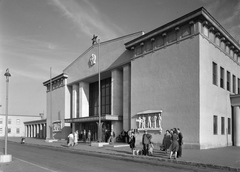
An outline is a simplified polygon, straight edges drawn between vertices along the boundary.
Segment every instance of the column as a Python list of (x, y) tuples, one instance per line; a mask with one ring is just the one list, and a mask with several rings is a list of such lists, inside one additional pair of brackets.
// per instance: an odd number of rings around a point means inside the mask
[(123, 67), (123, 128), (126, 132), (127, 131), (131, 128), (131, 113), (130, 102), (131, 86), (131, 69), (130, 65), (127, 65)]
[(31, 137), (33, 137), (34, 128), (32, 124), (31, 127)]
[(42, 124), (38, 124), (40, 125), (39, 128), (39, 137), (42, 138), (43, 138), (43, 129)]
[(36, 124), (36, 137), (39, 138), (39, 124)]
[(116, 69), (114, 70), (113, 70), (111, 74), (112, 78), (112, 102), (111, 106), (112, 115), (121, 116), (123, 115), (123, 74), (121, 70)]
[(36, 124), (34, 124), (34, 139), (36, 137), (37, 129)]
[(79, 85), (79, 117), (88, 117), (89, 115), (89, 84), (85, 82), (80, 82)]
[(233, 128), (234, 132), (234, 145), (236, 146), (240, 146), (240, 106), (234, 106), (234, 119), (233, 124), (234, 122), (233, 126), (234, 130)]
[(77, 84), (74, 84), (72, 87), (72, 118), (76, 118), (77, 116), (77, 86), (78, 88)]

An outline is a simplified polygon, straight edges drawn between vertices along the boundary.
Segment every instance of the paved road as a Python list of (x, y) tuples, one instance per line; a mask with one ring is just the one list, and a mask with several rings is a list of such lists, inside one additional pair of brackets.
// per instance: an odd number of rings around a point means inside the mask
[[(87, 171), (96, 172), (94, 171), (103, 172), (120, 172), (124, 171), (131, 172), (137, 172), (141, 171), (156, 172), (156, 171), (163, 172), (171, 172), (176, 171), (180, 172), (197, 171), (201, 172), (212, 171), (216, 172), (220, 170), (218, 170), (197, 168), (197, 167), (183, 165), (166, 162), (161, 162), (156, 160), (138, 159), (133, 157), (125, 158), (118, 156), (112, 156), (100, 153), (86, 152), (77, 151), (73, 149), (69, 148), (64, 148), (44, 147), (32, 145), (22, 145), (18, 143), (8, 142), (8, 153), (13, 156), (13, 161), (9, 163), (0, 164), (0, 172), (54, 172), (82, 172), (80, 171), (89, 172)], [(3, 150), (4, 142), (0, 140), (0, 150)]]

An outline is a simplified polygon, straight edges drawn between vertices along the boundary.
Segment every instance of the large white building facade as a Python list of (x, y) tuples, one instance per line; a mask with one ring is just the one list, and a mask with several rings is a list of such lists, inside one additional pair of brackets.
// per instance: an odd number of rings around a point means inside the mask
[[(166, 24), (146, 34), (139, 32), (97, 44), (93, 45), (62, 71), (63, 73), (43, 83), (47, 88), (47, 137), (62, 138), (66, 138), (70, 131), (91, 131), (93, 140), (97, 140), (99, 115), (98, 110), (98, 92), (99, 70), (101, 79), (101, 119), (103, 123), (102, 132), (102, 139), (106, 140), (107, 132), (114, 131), (117, 137), (123, 130), (136, 129), (137, 143), (141, 142), (143, 130), (147, 130), (153, 137), (153, 143), (161, 143), (165, 130), (173, 128), (180, 128), (184, 137), (184, 147), (202, 149), (235, 145), (240, 147), (240, 45), (204, 8), (200, 8), (188, 14)], [(61, 129), (51, 133), (52, 122), (59, 123)], [(144, 123), (138, 123), (144, 119)]]

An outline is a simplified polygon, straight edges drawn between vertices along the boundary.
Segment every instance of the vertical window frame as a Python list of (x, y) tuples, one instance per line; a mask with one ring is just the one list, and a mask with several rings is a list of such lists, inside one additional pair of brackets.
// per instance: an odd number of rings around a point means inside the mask
[(213, 135), (218, 135), (218, 117), (219, 116), (215, 115), (213, 117)]

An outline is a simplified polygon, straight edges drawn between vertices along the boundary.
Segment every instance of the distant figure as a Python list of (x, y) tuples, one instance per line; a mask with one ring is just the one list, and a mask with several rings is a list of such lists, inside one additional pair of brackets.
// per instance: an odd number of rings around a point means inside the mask
[(134, 154), (135, 144), (135, 137), (133, 132), (131, 132), (131, 134), (129, 138), (129, 144), (133, 154)]
[(74, 134), (74, 145), (77, 145), (78, 143), (78, 132), (77, 130)]
[(151, 137), (153, 137), (151, 135), (147, 133), (147, 130), (145, 130), (143, 136), (142, 137), (143, 151), (143, 155), (146, 155), (144, 156), (148, 155), (149, 147), (149, 145), (151, 141)]
[(183, 136), (179, 128), (177, 130), (178, 134), (178, 138), (179, 148), (177, 154), (177, 158), (180, 158), (182, 155), (182, 150), (183, 140)]
[(87, 140), (90, 144), (91, 142), (91, 131), (89, 129), (88, 134)]
[(153, 143), (151, 142), (149, 145), (148, 155), (152, 156), (153, 155), (153, 151), (154, 147)]
[(169, 148), (171, 144), (171, 135), (169, 130), (166, 130), (166, 132), (163, 139), (162, 144), (163, 147), (162, 150), (167, 152), (167, 151)]
[(83, 133), (83, 142), (86, 142), (86, 130), (84, 128)]
[(172, 143), (169, 148), (170, 152), (169, 160), (170, 158), (171, 160), (172, 155), (174, 154), (174, 159), (178, 158), (177, 157), (177, 153), (179, 148), (178, 139), (178, 134), (176, 130), (173, 131), (172, 139)]
[(74, 136), (72, 132), (68, 135), (68, 148), (70, 146), (74, 146)]
[(108, 143), (111, 143), (109, 142), (114, 143), (114, 139), (115, 135), (114, 131), (111, 131), (110, 136), (108, 140)]

